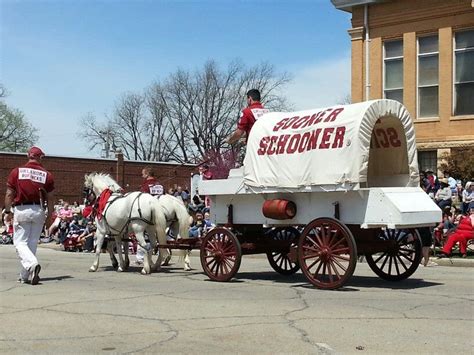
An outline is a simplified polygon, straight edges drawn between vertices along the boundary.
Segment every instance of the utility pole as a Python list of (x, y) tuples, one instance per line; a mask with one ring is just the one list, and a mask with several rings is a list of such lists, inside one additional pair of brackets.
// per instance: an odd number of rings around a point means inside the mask
[(110, 148), (110, 142), (111, 136), (110, 131), (108, 128), (107, 131), (99, 131), (104, 140), (104, 146), (102, 150), (102, 157), (107, 159), (109, 158)]

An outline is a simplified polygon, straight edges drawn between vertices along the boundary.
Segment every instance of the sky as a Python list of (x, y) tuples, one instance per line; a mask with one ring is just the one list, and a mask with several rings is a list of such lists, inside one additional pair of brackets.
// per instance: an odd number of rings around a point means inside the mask
[(78, 135), (81, 130), (80, 119), (90, 112), (100, 120), (112, 112), (114, 104), (123, 93), (142, 92), (156, 80), (160, 80), (179, 69), (194, 71), (202, 67), (207, 60), (213, 59), (224, 69), (231, 60), (240, 59), (248, 66), (266, 62), (273, 64), (277, 72), (287, 72), (294, 78), (284, 91), (295, 110), (324, 107), (341, 102), (350, 92), (350, 38), (347, 31), (350, 27), (350, 14), (336, 9), (329, 0), (49, 0), (0, 0), (0, 82), (8, 91), (7, 104), (22, 111), (29, 122), (39, 130), (38, 145), (49, 155), (80, 157), (100, 157), (100, 149), (91, 152)]

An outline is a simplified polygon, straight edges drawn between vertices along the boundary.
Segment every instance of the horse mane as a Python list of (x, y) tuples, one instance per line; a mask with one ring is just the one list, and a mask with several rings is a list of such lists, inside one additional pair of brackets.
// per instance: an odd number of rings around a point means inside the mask
[(107, 188), (111, 190), (113, 192), (120, 192), (122, 189), (120, 185), (108, 174), (104, 173), (93, 173), (91, 174), (86, 176), (86, 180), (88, 180), (92, 182), (95, 180), (100, 182), (102, 186), (97, 186), (97, 188), (103, 189)]

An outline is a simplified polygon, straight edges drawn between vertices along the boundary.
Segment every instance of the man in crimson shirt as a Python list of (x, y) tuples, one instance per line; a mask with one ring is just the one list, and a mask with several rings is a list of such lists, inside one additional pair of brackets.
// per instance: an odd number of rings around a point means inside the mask
[[(154, 172), (149, 168), (142, 168), (142, 175), (143, 179), (144, 179), (140, 188), (140, 192), (148, 193), (159, 198), (164, 193), (164, 189), (162, 185), (158, 182), (154, 175)], [(136, 255), (136, 260), (135, 265), (143, 265), (145, 254), (143, 248), (138, 248)]]
[(31, 276), (31, 284), (36, 285), (39, 281), (39, 274), (41, 267), (36, 256), (37, 245), (43, 228), (46, 217), (45, 211), (43, 203), (48, 201), (48, 194), (54, 190), (54, 176), (41, 165), (41, 161), (44, 156), (43, 151), (37, 147), (31, 147), (27, 154), (29, 161), (24, 165), (13, 169), (10, 173), (7, 180), (7, 189), (5, 197), (5, 213), (11, 213), (13, 206), (14, 218), (14, 233), (13, 238), (21, 266), (19, 283), (27, 283)]
[(142, 176), (144, 180), (141, 186), (140, 191), (143, 192), (148, 193), (154, 196), (160, 197), (164, 192), (163, 186), (158, 182), (154, 175), (154, 172), (149, 168), (144, 168), (142, 171)]
[(232, 145), (238, 141), (245, 134), (247, 140), (250, 132), (254, 124), (260, 117), (269, 112), (260, 102), (261, 96), (259, 90), (255, 89), (252, 89), (247, 92), (247, 102), (248, 106), (242, 110), (237, 126), (237, 128), (232, 135), (227, 138), (227, 143)]

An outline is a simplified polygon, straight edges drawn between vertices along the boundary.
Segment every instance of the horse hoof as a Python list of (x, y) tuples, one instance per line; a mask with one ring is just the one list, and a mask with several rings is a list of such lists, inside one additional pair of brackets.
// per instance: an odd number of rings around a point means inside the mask
[(96, 272), (97, 270), (97, 268), (94, 268), (92, 265), (89, 269), (89, 272)]
[(142, 269), (141, 272), (142, 275), (147, 275), (150, 274), (146, 272), (145, 269)]
[(189, 265), (185, 265), (184, 268), (185, 271), (190, 271), (192, 269)]
[(117, 272), (123, 272), (123, 271), (122, 267), (118, 267), (117, 270)]

